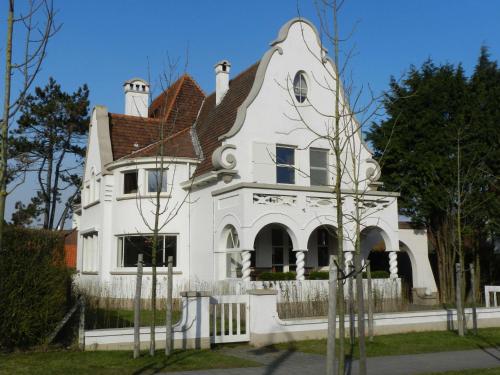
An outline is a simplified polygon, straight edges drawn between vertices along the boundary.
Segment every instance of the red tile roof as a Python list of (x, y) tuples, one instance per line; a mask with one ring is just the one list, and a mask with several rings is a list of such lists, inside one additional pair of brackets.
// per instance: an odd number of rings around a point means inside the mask
[(212, 170), (212, 163), (211, 158), (214, 151), (221, 143), (218, 138), (230, 130), (235, 121), (238, 109), (248, 95), (252, 87), (259, 63), (256, 63), (230, 81), (228, 91), (219, 105), (215, 106), (215, 92), (207, 97), (202, 108), (195, 128), (204, 158), (198, 166), (194, 175), (197, 176)]
[[(195, 155), (189, 133), (178, 137), (172, 137), (182, 131), (191, 127), (195, 121), (205, 96), (203, 92), (188, 74), (184, 75), (155, 99), (150, 107), (149, 112), (151, 117), (147, 118), (109, 113), (110, 132), (113, 160), (123, 158), (131, 155), (138, 156), (137, 152), (152, 144), (157, 143), (160, 138), (161, 127), (163, 127), (165, 141), (170, 138), (181, 143), (174, 149), (172, 141), (166, 143), (167, 147), (166, 152), (169, 156), (179, 156), (194, 157)], [(150, 154), (146, 155), (146, 150), (142, 156), (153, 156), (153, 148), (149, 149)], [(190, 145), (185, 144), (189, 141)]]
[[(186, 128), (163, 140), (163, 147), (164, 145), (163, 155), (167, 156), (197, 158), (197, 156), (193, 146), (191, 135), (190, 128)], [(149, 157), (160, 156), (160, 142), (156, 142), (128, 155), (123, 158)]]
[(198, 166), (195, 176), (205, 173), (213, 169), (211, 159), (213, 151), (222, 143), (217, 139), (230, 130), (235, 121), (238, 109), (248, 95), (252, 87), (259, 62), (256, 63), (230, 81), (228, 91), (219, 105), (215, 107), (215, 93), (210, 94), (205, 100), (205, 95), (198, 85), (189, 75), (185, 74), (155, 99), (149, 109), (149, 118), (109, 113), (110, 134), (113, 156), (113, 160), (124, 158), (158, 156), (159, 145), (158, 140), (162, 124), (164, 129), (166, 156), (197, 158), (190, 130), (195, 123), (195, 130), (202, 153), (204, 158)]

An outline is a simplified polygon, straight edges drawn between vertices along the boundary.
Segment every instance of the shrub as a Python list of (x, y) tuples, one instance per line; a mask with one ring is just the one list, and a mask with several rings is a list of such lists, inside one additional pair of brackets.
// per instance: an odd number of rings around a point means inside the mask
[(62, 234), (54, 231), (30, 229), (8, 226), (4, 230), (3, 249), (0, 255), (0, 347), (4, 349), (11, 349), (17, 347), (26, 347), (43, 343), (45, 339), (52, 331), (68, 310), (71, 303), (71, 272), (64, 263), (64, 244)]
[[(390, 277), (390, 273), (388, 271), (380, 270), (378, 271), (372, 271), (371, 274), (372, 279), (379, 279), (388, 278)], [(367, 275), (365, 271), (363, 274), (363, 278), (367, 278)]]
[(259, 275), (259, 280), (264, 281), (270, 281), (289, 280), (295, 280), (296, 276), (297, 275), (293, 272), (264, 272)]
[(309, 279), (312, 280), (328, 280), (329, 278), (329, 272), (323, 271), (314, 271), (309, 274)]

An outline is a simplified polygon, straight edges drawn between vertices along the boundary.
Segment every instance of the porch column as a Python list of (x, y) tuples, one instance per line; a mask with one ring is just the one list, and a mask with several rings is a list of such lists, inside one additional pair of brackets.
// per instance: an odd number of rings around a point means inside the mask
[(246, 282), (250, 281), (250, 275), (251, 269), (250, 271), (251, 263), (251, 251), (255, 251), (253, 250), (243, 250), (242, 253), (242, 280)]
[(395, 251), (390, 251), (389, 254), (389, 265), (390, 277), (391, 279), (395, 279), (398, 278), (398, 271), (397, 252)]
[(294, 250), (296, 257), (296, 280), (301, 281), (305, 279), (304, 275), (305, 269), (305, 251), (308, 251), (306, 250)]

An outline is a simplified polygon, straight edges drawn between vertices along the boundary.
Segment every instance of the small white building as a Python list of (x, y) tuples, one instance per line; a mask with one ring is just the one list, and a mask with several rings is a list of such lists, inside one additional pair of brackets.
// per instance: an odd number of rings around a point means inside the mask
[[(261, 272), (294, 271), (300, 281), (311, 271), (327, 269), (329, 256), (336, 252), (337, 217), (333, 188), (335, 179), (334, 154), (328, 140), (319, 136), (331, 128), (327, 114), (332, 112), (334, 100), (334, 65), (321, 44), (316, 28), (306, 19), (293, 19), (284, 25), (268, 50), (257, 63), (232, 78), (230, 62), (224, 60), (215, 65), (215, 92), (207, 96), (189, 75), (184, 75), (149, 104), (149, 84), (137, 78), (125, 82), (125, 114), (109, 113), (105, 106), (96, 106), (92, 114), (84, 173), (81, 208), (74, 220), (79, 232), (77, 269), (79, 282), (89, 281), (113, 285), (114, 280), (134, 280), (138, 253), (144, 253), (146, 274), (150, 274), (151, 242), (154, 206), (152, 202), (157, 188), (160, 130), (164, 130), (165, 173), (161, 199), (166, 209), (160, 216), (160, 223), (168, 222), (161, 230), (161, 246), (158, 254), (160, 275), (166, 275), (165, 258), (174, 255), (176, 279), (187, 281), (213, 281), (238, 278), (245, 280), (254, 279)], [(349, 172), (342, 178), (344, 212), (352, 213), (356, 202), (362, 207), (362, 252), (366, 259), (374, 248), (388, 253), (386, 268), (394, 279), (398, 276), (398, 253), (406, 252), (409, 258), (414, 295), (436, 296), (437, 289), (428, 258), (426, 231), (398, 227), (398, 193), (378, 190), (380, 169), (359, 133), (354, 135), (344, 160), (351, 160), (349, 152), (356, 152), (357, 168), (361, 177), (357, 195)], [(344, 232), (345, 260), (352, 260), (354, 223), (346, 217)]]

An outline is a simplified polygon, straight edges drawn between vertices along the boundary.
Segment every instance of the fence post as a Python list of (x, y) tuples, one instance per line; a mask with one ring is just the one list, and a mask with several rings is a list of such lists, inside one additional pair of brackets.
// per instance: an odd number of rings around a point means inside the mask
[(79, 327), (79, 346), (80, 350), (84, 350), (85, 348), (85, 299), (82, 297), (80, 297), (80, 306)]
[(140, 357), (140, 324), (141, 302), (142, 281), (143, 263), (143, 254), (138, 254), (137, 270), (136, 283), (136, 287), (134, 303), (134, 351), (133, 355), (134, 359)]
[(337, 367), (336, 362), (335, 340), (336, 338), (336, 319), (337, 283), (337, 273), (336, 258), (334, 255), (330, 255), (329, 274), (329, 296), (328, 300), (329, 304), (328, 309), (328, 330), (326, 367), (327, 371), (326, 370), (327, 375), (335, 375)]
[(459, 336), (464, 336), (464, 329), (462, 309), (462, 297), (461, 286), (461, 267), (460, 263), (456, 263), (456, 310), (457, 318), (458, 332)]
[(477, 335), (477, 318), (476, 301), (476, 297), (475, 290), (476, 292), (475, 278), (475, 274), (474, 265), (472, 262), (469, 267), (470, 267), (470, 278), (471, 282), (472, 298), (472, 313), (473, 327), (473, 331), (474, 335)]
[(366, 268), (367, 272), (367, 288), (368, 310), (368, 327), (369, 341), (373, 343), (373, 302), (372, 287), (371, 268), (369, 260)]
[(166, 313), (166, 336), (165, 355), (170, 356), (172, 352), (172, 342), (173, 344), (172, 335), (172, 301), (173, 279), (173, 257), (168, 255), (168, 265), (167, 286), (167, 290)]

